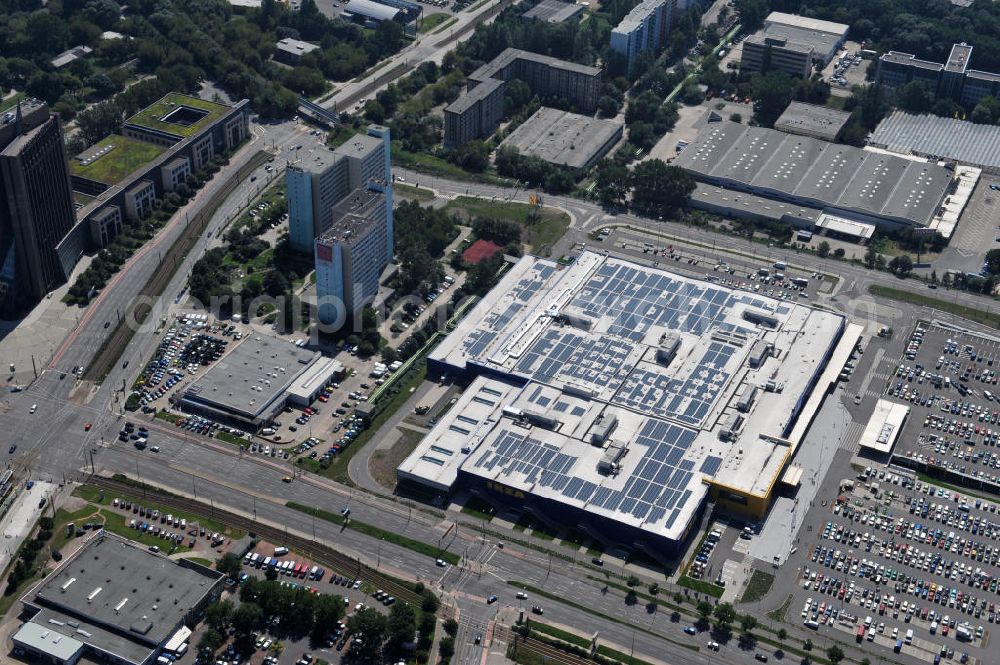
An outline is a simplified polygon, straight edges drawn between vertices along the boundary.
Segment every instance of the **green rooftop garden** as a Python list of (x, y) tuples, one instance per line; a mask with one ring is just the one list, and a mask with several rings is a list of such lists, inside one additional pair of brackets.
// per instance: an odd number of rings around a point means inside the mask
[(151, 161), (165, 151), (164, 147), (118, 135), (110, 135), (83, 153), (89, 155), (105, 147), (113, 145), (113, 149), (84, 166), (77, 158), (70, 159), (70, 170), (72, 174), (110, 185), (114, 185), (124, 179), (127, 175)]
[[(195, 134), (227, 113), (231, 109), (224, 105), (179, 93), (170, 93), (128, 119), (126, 123), (185, 137)], [(184, 112), (184, 106), (194, 110), (194, 112)]]

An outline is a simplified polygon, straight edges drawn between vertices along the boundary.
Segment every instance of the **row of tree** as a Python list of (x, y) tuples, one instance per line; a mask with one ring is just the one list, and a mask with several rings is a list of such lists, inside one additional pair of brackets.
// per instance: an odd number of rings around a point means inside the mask
[(606, 159), (598, 163), (595, 173), (595, 189), (600, 200), (606, 205), (619, 206), (630, 200), (633, 208), (648, 216), (662, 218), (670, 215), (684, 206), (696, 184), (689, 174), (681, 168), (669, 165), (658, 159), (651, 159), (639, 163), (631, 170), (616, 160)]

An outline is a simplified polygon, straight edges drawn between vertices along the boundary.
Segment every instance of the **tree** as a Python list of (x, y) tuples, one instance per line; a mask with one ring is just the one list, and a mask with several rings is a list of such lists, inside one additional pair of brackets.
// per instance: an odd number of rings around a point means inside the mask
[(347, 622), (348, 632), (355, 634), (362, 642), (352, 647), (352, 651), (362, 657), (375, 658), (380, 654), (387, 632), (387, 617), (373, 608), (366, 607), (350, 617)]
[(974, 123), (983, 124), (995, 124), (1000, 117), (1000, 102), (992, 95), (985, 95), (977, 104), (973, 109), (969, 119)]
[(242, 569), (241, 559), (234, 553), (228, 552), (217, 560), (215, 566), (217, 571), (221, 572), (229, 576), (234, 581), (238, 578)]
[(220, 632), (228, 625), (233, 613), (233, 603), (229, 600), (214, 602), (205, 609), (205, 620), (208, 626)]
[(908, 112), (917, 114), (926, 113), (931, 110), (935, 100), (934, 92), (926, 81), (916, 80), (907, 83), (896, 90), (895, 95), (897, 103), (902, 109)]
[(702, 600), (697, 603), (696, 610), (700, 618), (707, 620), (711, 615), (714, 609), (712, 603), (705, 600)]
[(447, 635), (454, 637), (457, 633), (459, 626), (457, 621), (453, 618), (449, 618), (449, 619), (445, 621), (443, 627)]
[(807, 638), (803, 644), (803, 649), (806, 651), (810, 651), (812, 650), (814, 645), (813, 644), (811, 640), (812, 639)]
[(675, 166), (671, 166), (658, 159), (653, 159), (642, 162), (636, 166), (632, 174), (633, 192), (633, 203), (641, 211), (653, 216), (665, 216), (684, 205), (695, 187), (695, 182), (687, 172)]
[(905, 254), (894, 257), (889, 263), (888, 267), (891, 272), (901, 278), (904, 278), (909, 275), (913, 268), (913, 262), (910, 256)]
[(314, 615), (312, 637), (317, 643), (325, 638), (331, 631), (331, 627), (344, 616), (344, 607), (342, 597), (338, 595), (324, 594), (319, 594), (316, 598), (313, 609)]
[(713, 613), (716, 620), (716, 626), (721, 630), (728, 629), (736, 618), (736, 613), (731, 603), (723, 602), (716, 606)]
[(382, 348), (380, 354), (381, 352), (382, 361), (387, 364), (390, 364), (398, 360), (398, 354), (396, 350), (391, 347), (387, 346)]
[(985, 256), (985, 262), (987, 265), (987, 271), (991, 274), (1000, 274), (1000, 249), (990, 249)]
[(754, 116), (758, 124), (767, 127), (773, 127), (774, 123), (792, 100), (795, 82), (790, 76), (781, 72), (770, 72), (754, 77), (751, 81), (751, 94), (754, 101)]
[(779, 641), (783, 641), (787, 638), (788, 634), (786, 628), (779, 628), (776, 634)]
[(844, 653), (840, 647), (835, 644), (829, 647), (826, 651), (827, 658), (829, 659), (832, 665), (836, 665), (841, 662), (844, 658)]
[(247, 635), (258, 629), (262, 623), (263, 619), (263, 612), (260, 606), (252, 602), (243, 602), (234, 612), (232, 618), (232, 624), (237, 633), (243, 635)]
[(866, 251), (864, 258), (864, 262), (867, 268), (871, 269), (875, 268), (878, 261), (879, 255), (873, 245), (869, 245)]
[(756, 617), (750, 614), (745, 614), (740, 617), (740, 622), (741, 630), (745, 633), (750, 633), (757, 626), (758, 622)]
[(628, 606), (634, 606), (637, 602), (637, 595), (634, 590), (630, 589), (627, 593), (625, 597), (625, 604)]
[(221, 645), (224, 639), (221, 633), (217, 630), (213, 628), (209, 628), (204, 631), (197, 645), (198, 650), (203, 652), (214, 653)]
[(823, 240), (819, 244), (817, 248), (817, 254), (821, 257), (826, 258), (829, 254), (831, 249), (830, 245), (827, 241)]
[(616, 116), (621, 106), (621, 102), (614, 97), (607, 95), (602, 95), (598, 101), (598, 110), (602, 117), (608, 118)]
[(595, 172), (595, 185), (599, 199), (606, 205), (618, 205), (625, 201), (630, 189), (630, 174), (626, 166), (614, 160), (605, 159), (598, 163)]
[(416, 632), (416, 619), (414, 609), (407, 603), (396, 603), (392, 607), (386, 626), (387, 642), (387, 648), (393, 653), (398, 653), (402, 651), (403, 645), (413, 640)]
[(736, 123), (741, 123), (742, 121), (742, 116), (739, 112), (735, 112), (730, 115), (729, 120)]

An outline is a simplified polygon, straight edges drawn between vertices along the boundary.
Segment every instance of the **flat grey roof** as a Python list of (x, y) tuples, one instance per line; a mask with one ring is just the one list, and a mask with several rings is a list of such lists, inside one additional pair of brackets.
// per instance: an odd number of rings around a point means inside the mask
[(969, 165), (996, 169), (1000, 167), (1000, 127), (993, 125), (975, 124), (967, 121), (930, 115), (917, 115), (895, 111), (878, 124), (868, 141), (869, 145), (900, 153), (948, 159)]
[(563, 60), (549, 56), (543, 55), (520, 49), (512, 48), (507, 48), (492, 61), (483, 65), (468, 77), (475, 81), (483, 81), (496, 75), (498, 71), (513, 63), (519, 59), (526, 60), (546, 65), (550, 67), (597, 77), (601, 73), (600, 69)]
[(889, 63), (902, 64), (929, 70), (934, 71), (942, 71), (945, 67), (940, 63), (936, 63), (924, 60), (918, 59), (912, 54), (894, 51), (890, 51), (882, 55), (880, 59), (885, 62)]
[(275, 403), (300, 373), (306, 369), (321, 355), (317, 352), (308, 351), (280, 338), (253, 334), (232, 349), (184, 392), (184, 399), (192, 403), (204, 405), (246, 418), (255, 418)]
[(62, 634), (48, 627), (29, 621), (21, 626), (12, 637), (15, 643), (24, 645), (41, 653), (47, 654), (61, 661), (68, 661), (79, 651), (84, 647), (84, 643), (71, 637)]
[(320, 47), (311, 43), (291, 38), (285, 38), (278, 41), (276, 45), (276, 49), (300, 56), (319, 49)]
[(791, 135), (775, 130), (722, 121), (705, 125), (692, 143), (681, 152), (674, 163), (698, 178), (712, 183), (739, 187), (766, 196), (778, 196), (793, 204), (824, 208), (828, 207), (921, 227), (928, 225), (936, 214), (952, 178), (951, 172), (942, 166), (860, 149), (802, 136)]
[(764, 27), (748, 38), (752, 41), (763, 42), (774, 40), (784, 40), (783, 48), (803, 52), (811, 51), (825, 59), (846, 36), (848, 25), (841, 24), (777, 12), (772, 12), (764, 22)]
[(643, 0), (630, 11), (613, 30), (613, 32), (624, 33), (629, 33), (638, 28), (646, 17), (650, 14), (656, 11), (664, 4), (664, 0)]
[(619, 122), (597, 119), (552, 108), (542, 107), (505, 138), (501, 145), (517, 148), (522, 154), (534, 156), (554, 164), (559, 164), (574, 168), (583, 168), (597, 158), (602, 150), (606, 152), (615, 137), (620, 137), (623, 125)]
[(545, 21), (551, 23), (558, 23), (573, 17), (580, 13), (584, 10), (584, 6), (571, 2), (566, 2), (562, 0), (542, 0), (539, 4), (523, 14), (521, 18), (528, 19), (535, 19)]
[(806, 17), (798, 15), (774, 11), (770, 13), (765, 20), (765, 24), (789, 26), (817, 32), (823, 32), (835, 35), (842, 38), (846, 36), (849, 26), (846, 24)]
[(964, 43), (954, 44), (951, 50), (947, 61), (945, 64), (945, 71), (954, 72), (963, 72), (968, 68), (971, 58), (973, 47)]
[(364, 236), (364, 232), (369, 227), (378, 222), (373, 216), (374, 211), (383, 201), (384, 193), (359, 188), (355, 190), (339, 202), (333, 209), (332, 225), (321, 233), (319, 240), (330, 244), (337, 243), (349, 244)]
[(221, 577), (221, 573), (182, 565), (162, 555), (153, 553), (134, 542), (105, 532), (95, 536), (23, 599), (26, 604), (43, 609), (32, 619), (35, 623), (103, 650), (127, 657), (134, 662), (142, 662), (152, 650), (169, 638), (183, 621), (187, 613), (199, 604)]
[(809, 104), (793, 100), (775, 123), (774, 128), (787, 133), (809, 136), (833, 142), (850, 117), (851, 113), (821, 105)]
[(506, 84), (503, 80), (492, 78), (487, 78), (476, 85), (473, 89), (462, 95), (443, 110), (447, 113), (454, 113), (461, 114), (493, 93), (499, 88)]

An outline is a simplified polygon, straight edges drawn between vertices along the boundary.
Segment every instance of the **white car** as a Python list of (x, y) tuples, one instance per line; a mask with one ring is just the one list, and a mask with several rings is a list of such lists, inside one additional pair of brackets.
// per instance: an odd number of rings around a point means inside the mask
[(30, 414), (34, 414), (36, 412), (37, 408), (37, 404), (32, 404), (29, 411)]

